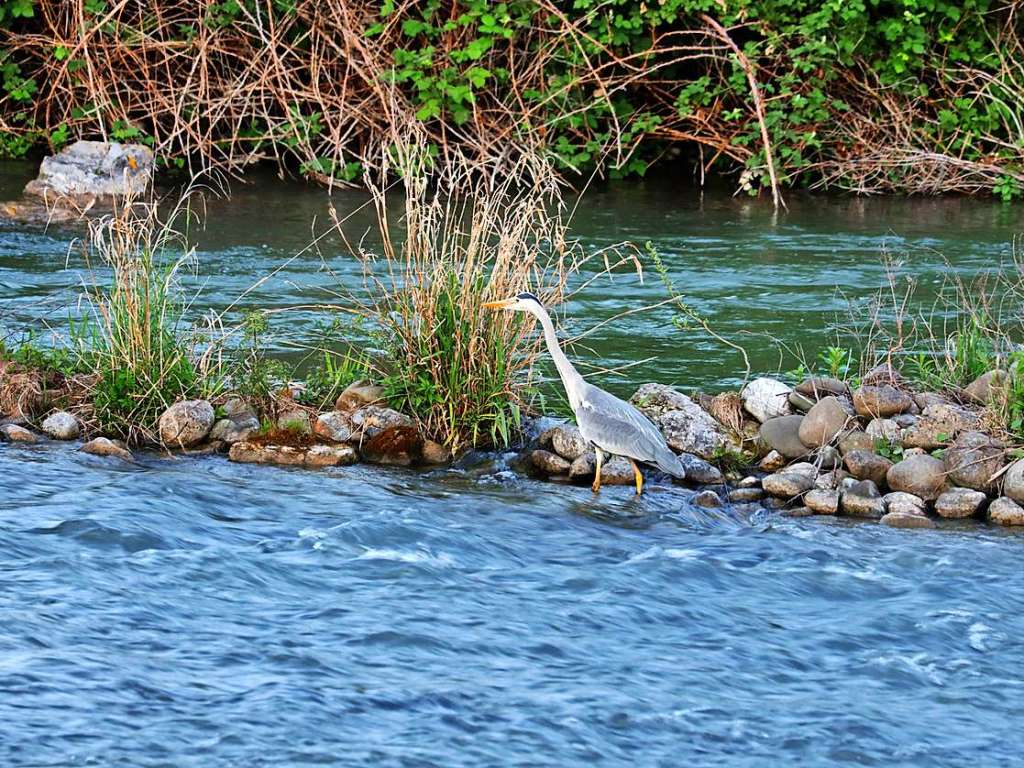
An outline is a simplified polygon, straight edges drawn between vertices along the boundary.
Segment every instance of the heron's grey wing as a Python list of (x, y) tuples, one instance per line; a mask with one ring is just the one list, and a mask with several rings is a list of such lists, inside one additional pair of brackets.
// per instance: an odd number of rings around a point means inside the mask
[(577, 422), (583, 436), (607, 452), (645, 462), (657, 464), (667, 471), (672, 471), (679, 461), (668, 447), (659, 429), (646, 417), (632, 405), (592, 385), (587, 385), (576, 413)]

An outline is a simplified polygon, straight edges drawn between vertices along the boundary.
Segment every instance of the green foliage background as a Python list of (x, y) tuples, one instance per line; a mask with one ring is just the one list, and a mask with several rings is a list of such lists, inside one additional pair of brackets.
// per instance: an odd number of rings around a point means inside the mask
[[(384, 64), (372, 72), (310, 68), (304, 80), (353, 78), (353, 89), (373, 80), (397, 88), (414, 117), (428, 127), (438, 144), (464, 142), (483, 152), (511, 137), (545, 153), (566, 171), (585, 173), (598, 164), (610, 176), (643, 174), (651, 165), (680, 150), (712, 172), (740, 174), (740, 184), (753, 193), (768, 185), (765, 154), (745, 72), (737, 58), (709, 34), (705, 14), (722, 24), (753, 66), (766, 103), (764, 117), (784, 186), (830, 184), (866, 191), (985, 191), (1013, 199), (1024, 190), (1024, 73), (1017, 15), (1022, 3), (999, 0), (722, 0), (573, 0), (569, 2), (454, 0), (350, 2), (343, 18), (306, 0), (226, 0), (208, 5), (177, 2), (136, 3), (114, 14), (105, 0), (0, 0), (1, 154), (11, 157), (97, 135), (152, 144), (165, 163), (181, 166), (199, 155), (208, 167), (224, 161), (226, 148), (289, 162), (309, 177), (334, 183), (355, 180), (373, 160), (367, 148), (388, 138), (374, 133), (373, 120), (339, 139), (330, 113), (298, 93), (280, 99), (265, 113), (210, 126), (209, 139), (201, 142), (121, 93), (98, 93), (86, 83), (96, 41), (146, 55), (147, 44), (174, 45), (187, 57), (192, 46), (251, 44), (269, 28), (295, 53), (321, 51), (321, 40), (345, 40), (344, 60), (357, 39), (377, 52)], [(187, 88), (182, 76), (172, 73), (167, 83), (128, 67), (116, 74), (125, 89)], [(243, 79), (226, 56), (217, 66)]]

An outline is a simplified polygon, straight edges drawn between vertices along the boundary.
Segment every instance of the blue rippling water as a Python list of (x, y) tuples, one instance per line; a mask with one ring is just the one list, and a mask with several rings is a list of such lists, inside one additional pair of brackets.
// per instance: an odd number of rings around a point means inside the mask
[(0, 765), (9, 766), (531, 766), (1016, 765), (1024, 752), (1021, 712), (1024, 701), (1024, 536), (976, 525), (906, 532), (824, 518), (790, 520), (731, 512), (711, 517), (688, 504), (688, 490), (656, 487), (638, 502), (627, 488), (608, 488), (596, 501), (588, 489), (515, 479), (498, 460), (460, 469), (419, 472), (362, 467), (310, 472), (234, 466), (216, 457), (173, 460), (152, 456), (131, 467), (58, 447), (0, 447)]

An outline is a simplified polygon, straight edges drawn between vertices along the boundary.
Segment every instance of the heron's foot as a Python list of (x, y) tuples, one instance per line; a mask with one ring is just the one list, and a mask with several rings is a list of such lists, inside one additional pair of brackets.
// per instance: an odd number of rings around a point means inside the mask
[(635, 477), (636, 494), (641, 496), (644, 483), (644, 479), (641, 471), (636, 462), (631, 459), (630, 462), (634, 471)]
[(595, 477), (595, 479), (592, 484), (591, 489), (593, 493), (598, 493), (601, 487), (600, 474), (598, 473)]

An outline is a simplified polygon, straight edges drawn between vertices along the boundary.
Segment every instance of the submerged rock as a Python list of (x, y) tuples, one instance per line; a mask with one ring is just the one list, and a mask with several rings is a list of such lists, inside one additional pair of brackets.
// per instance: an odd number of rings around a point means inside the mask
[(211, 430), (214, 422), (214, 407), (206, 400), (190, 400), (177, 402), (168, 408), (161, 416), (158, 424), (160, 441), (164, 446), (186, 448), (197, 444), (207, 437)]
[(121, 443), (113, 441), (105, 437), (97, 437), (87, 442), (81, 446), (80, 450), (85, 453), (100, 456), (106, 456), (119, 458), (126, 461), (133, 461), (133, 456)]
[(705, 508), (717, 508), (722, 506), (722, 500), (716, 492), (709, 490), (705, 490), (697, 493), (690, 500), (693, 505)]
[(988, 509), (988, 518), (991, 522), (1002, 525), (1013, 526), (1024, 526), (1024, 509), (1012, 499), (1005, 497), (1001, 497), (991, 502)]
[(315, 445), (307, 447), (272, 445), (262, 445), (242, 440), (232, 445), (229, 452), (229, 459), (234, 462), (245, 463), (270, 464), (284, 466), (301, 466), (309, 468), (319, 468), (348, 465), (356, 462), (358, 458), (356, 451), (349, 445)]
[(765, 493), (763, 489), (759, 487), (739, 487), (729, 491), (728, 497), (731, 502), (738, 503), (747, 503), (759, 501), (765, 497)]
[(635, 481), (635, 475), (632, 466), (628, 460), (618, 456), (614, 456), (610, 460), (606, 460), (602, 463), (601, 472), (601, 483), (604, 485), (632, 485)]
[(936, 528), (935, 523), (926, 516), (895, 511), (890, 511), (881, 517), (880, 523), (889, 527), (909, 529), (922, 528)]
[(5, 424), (0, 427), (0, 435), (9, 442), (33, 443), (38, 441), (38, 437), (31, 431), (21, 426), (14, 424)]
[(425, 439), (423, 444), (422, 455), (423, 463), (437, 465), (449, 463), (452, 459), (452, 453), (447, 447), (433, 440)]
[(394, 426), (385, 429), (362, 441), (359, 447), (359, 452), (365, 460), (373, 463), (400, 466), (410, 466), (422, 460), (424, 439), (417, 429), (411, 426)]
[(793, 409), (788, 399), (792, 388), (777, 380), (766, 377), (760, 377), (749, 382), (741, 392), (744, 408), (759, 422), (764, 423), (770, 419), (791, 414)]
[(59, 440), (69, 440), (76, 439), (80, 434), (81, 430), (81, 426), (77, 418), (72, 414), (66, 411), (56, 411), (48, 416), (42, 423), (42, 430), (48, 435), (54, 439)]
[(541, 449), (537, 449), (532, 452), (530, 457), (532, 465), (546, 475), (551, 476), (564, 475), (569, 473), (570, 464), (567, 460), (555, 453)]
[(725, 478), (719, 469), (707, 461), (695, 455), (683, 452), (677, 455), (684, 470), (686, 480), (694, 483), (707, 485), (724, 483)]

